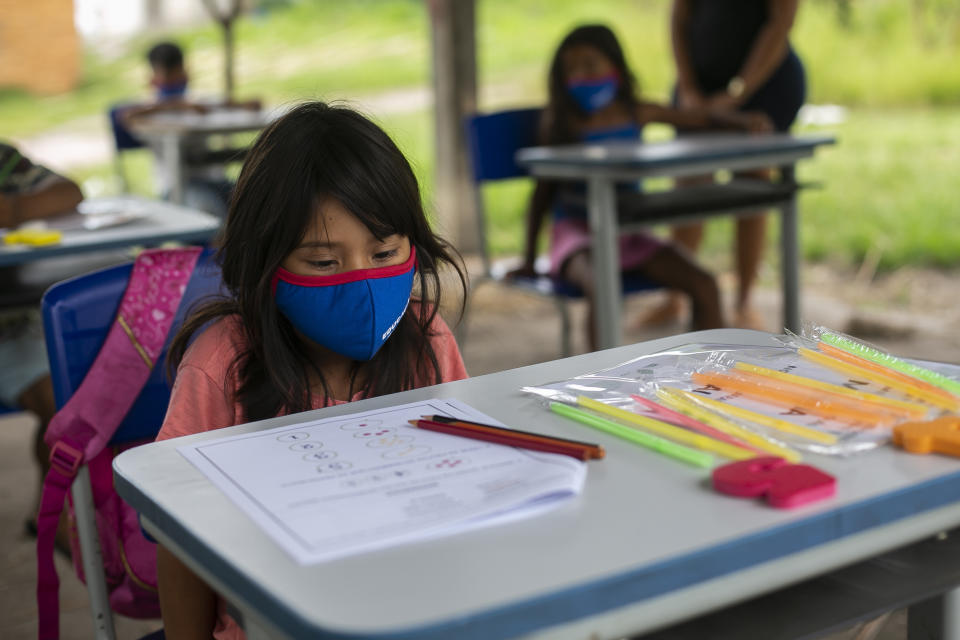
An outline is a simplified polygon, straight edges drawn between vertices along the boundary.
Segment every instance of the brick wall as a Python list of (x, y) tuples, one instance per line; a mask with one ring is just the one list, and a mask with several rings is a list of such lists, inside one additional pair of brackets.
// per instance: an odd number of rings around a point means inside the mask
[(0, 0), (0, 87), (18, 87), (39, 93), (58, 93), (74, 89), (79, 78), (81, 50), (74, 24), (73, 0)]

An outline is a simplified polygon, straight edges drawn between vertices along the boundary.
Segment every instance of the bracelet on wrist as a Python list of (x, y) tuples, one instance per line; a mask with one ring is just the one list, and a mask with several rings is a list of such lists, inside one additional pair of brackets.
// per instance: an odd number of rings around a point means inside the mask
[(736, 99), (742, 98), (746, 90), (746, 84), (744, 80), (741, 76), (737, 75), (730, 79), (726, 88), (726, 93), (730, 96)]

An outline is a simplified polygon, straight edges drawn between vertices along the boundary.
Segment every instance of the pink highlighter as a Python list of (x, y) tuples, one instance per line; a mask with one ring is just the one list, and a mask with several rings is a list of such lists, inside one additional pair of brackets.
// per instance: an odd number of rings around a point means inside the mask
[(761, 454), (766, 452), (743, 441), (738, 439), (696, 420), (682, 413), (672, 410), (642, 396), (631, 394), (631, 399), (642, 405), (655, 417), (666, 422), (689, 429), (718, 440)]

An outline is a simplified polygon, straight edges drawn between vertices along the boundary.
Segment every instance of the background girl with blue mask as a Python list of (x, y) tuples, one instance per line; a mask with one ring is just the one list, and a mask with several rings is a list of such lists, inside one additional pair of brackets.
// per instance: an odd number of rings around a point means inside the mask
[[(543, 113), (541, 125), (541, 143), (547, 145), (616, 140), (639, 141), (644, 124), (658, 122), (686, 128), (723, 126), (743, 130), (766, 130), (770, 124), (759, 114), (696, 110), (683, 111), (643, 100), (637, 96), (636, 82), (615, 34), (605, 25), (585, 25), (572, 30), (560, 43), (551, 63), (548, 79), (549, 101)], [(528, 209), (524, 261), (512, 275), (533, 276), (539, 232), (548, 211), (552, 212), (550, 255), (552, 275), (568, 281), (584, 291), (588, 300), (587, 345), (595, 349), (593, 314), (593, 281), (584, 187), (581, 183), (541, 181), (536, 184)], [(718, 289), (713, 277), (682, 251), (645, 233), (627, 233), (620, 237), (621, 268), (626, 275), (637, 276), (683, 292), (692, 302), (692, 329), (718, 328), (723, 325)], [(637, 183), (619, 185), (619, 192), (636, 191)]]
[[(177, 369), (170, 404), (158, 440), (464, 378), (466, 374), (454, 337), (437, 312), (441, 301), (440, 269), (446, 266), (459, 275), (461, 301), (465, 278), (455, 251), (431, 231), (422, 206), (418, 185), (410, 166), (391, 139), (373, 123), (349, 109), (314, 102), (296, 107), (261, 133), (245, 160), (220, 240), (219, 255), (227, 297), (211, 301), (193, 313), (171, 345), (169, 360)], [(187, 637), (192, 633), (231, 639), (242, 633), (207, 585), (161, 547), (158, 553), (159, 586), (165, 630), (173, 637)]]

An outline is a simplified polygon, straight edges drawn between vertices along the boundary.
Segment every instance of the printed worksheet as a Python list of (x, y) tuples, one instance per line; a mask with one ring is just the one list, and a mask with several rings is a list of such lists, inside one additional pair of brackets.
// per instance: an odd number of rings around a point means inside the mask
[(461, 402), (444, 398), (314, 421), (179, 447), (178, 451), (203, 472), (300, 564), (327, 561), (356, 553), (490, 525), (538, 513), (580, 493), (586, 477), (586, 464), (571, 457), (531, 451), (418, 429), (407, 422), (425, 415), (443, 415), (492, 424), (501, 424)]

